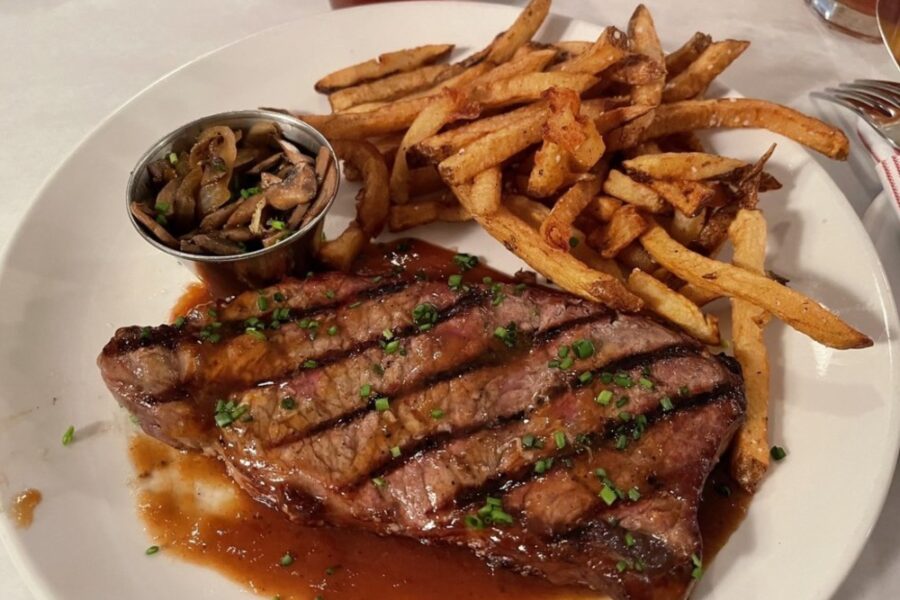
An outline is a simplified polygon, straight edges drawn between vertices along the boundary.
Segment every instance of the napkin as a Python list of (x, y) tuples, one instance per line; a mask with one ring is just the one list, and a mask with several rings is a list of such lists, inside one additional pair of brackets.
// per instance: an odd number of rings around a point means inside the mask
[(885, 191), (889, 197), (897, 215), (900, 216), (900, 153), (896, 150), (874, 129), (860, 118), (857, 124), (857, 132), (861, 141), (875, 163), (877, 174)]

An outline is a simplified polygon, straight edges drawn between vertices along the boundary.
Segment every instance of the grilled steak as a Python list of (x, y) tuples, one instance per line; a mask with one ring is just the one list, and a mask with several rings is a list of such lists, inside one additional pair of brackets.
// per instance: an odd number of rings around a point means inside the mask
[(382, 277), (328, 273), (293, 281), (197, 309), (173, 326), (120, 328), (97, 360), (106, 383), (121, 404), (137, 415), (145, 432), (178, 447), (202, 450), (223, 459), (233, 477), (254, 497), (305, 523), (345, 526), (467, 546), (490, 562), (565, 584), (580, 584), (622, 599), (677, 599), (688, 595), (696, 562), (703, 555), (696, 513), (704, 481), (744, 416), (741, 378), (728, 361), (710, 355), (698, 342), (645, 317), (619, 314), (566, 294), (533, 285), (486, 282), (449, 285), (446, 280), (408, 279), (394, 272)]

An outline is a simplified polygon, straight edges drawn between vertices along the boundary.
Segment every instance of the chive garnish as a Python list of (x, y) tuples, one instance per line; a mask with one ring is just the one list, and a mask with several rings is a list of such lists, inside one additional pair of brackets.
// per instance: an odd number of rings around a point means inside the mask
[(559, 361), (559, 369), (566, 370), (572, 367), (574, 363), (574, 361), (571, 356), (568, 356)]
[(479, 260), (477, 257), (464, 253), (460, 253), (453, 256), (453, 261), (460, 270), (464, 272), (470, 270), (479, 264)]
[(433, 304), (427, 303), (422, 303), (415, 307), (412, 312), (413, 321), (420, 331), (426, 331), (432, 328), (438, 319), (438, 310)]
[(435, 409), (431, 411), (431, 417), (436, 420), (442, 419), (445, 415), (445, 414), (444, 410), (440, 409)]
[(591, 340), (583, 339), (579, 339), (572, 343), (572, 348), (578, 358), (583, 359), (589, 358), (595, 354), (595, 346)]
[(295, 399), (291, 396), (284, 396), (281, 401), (281, 405), (282, 409), (287, 410), (291, 410), (295, 408), (296, 404)]
[(613, 376), (613, 381), (616, 385), (620, 387), (629, 388), (633, 387), (634, 383), (632, 379), (628, 374), (622, 373), (618, 373)]
[(534, 471), (538, 474), (542, 474), (549, 470), (552, 467), (553, 459), (552, 457), (550, 458), (538, 460), (535, 464)]
[(785, 449), (779, 446), (773, 446), (770, 450), (770, 454), (773, 459), (777, 461), (783, 460), (787, 455), (787, 453)]
[(694, 568), (693, 569), (691, 575), (693, 579), (698, 580), (702, 578), (703, 574), (703, 570), (702, 561), (698, 555), (692, 553), (691, 560)]
[(618, 498), (618, 496), (609, 484), (604, 483), (604, 484), (599, 493), (599, 497), (609, 506), (615, 503)]
[(649, 379), (645, 377), (641, 377), (638, 381), (639, 385), (643, 388), (649, 390), (654, 390), (655, 386), (654, 382)]
[(393, 458), (397, 458), (401, 456), (401, 450), (399, 446), (394, 446), (390, 448), (390, 453)]
[(608, 406), (614, 394), (609, 390), (602, 390), (595, 399), (597, 403), (604, 406)]
[(260, 311), (264, 311), (268, 310), (269, 303), (267, 297), (263, 295), (259, 295), (257, 299), (257, 306)]
[(152, 545), (145, 550), (145, 555), (149, 555), (147, 556), (153, 555), (159, 552), (160, 548), (160, 547), (156, 545)]
[(640, 499), (641, 495), (639, 489), (636, 487), (632, 487), (627, 493), (629, 499), (633, 501), (636, 501)]
[(571, 236), (569, 240), (569, 244), (570, 248), (574, 248), (578, 246), (580, 242), (579, 238), (575, 236)]
[(186, 320), (184, 316), (180, 316), (175, 319), (173, 326), (177, 329), (181, 329), (184, 325)]
[(380, 488), (384, 487), (385, 483), (385, 482), (384, 478), (379, 476), (372, 479), (372, 483), (376, 488)]
[(380, 397), (375, 400), (374, 405), (375, 409), (379, 412), (383, 412), (387, 411), (390, 407), (390, 400), (386, 397)]
[(326, 290), (325, 293), (326, 298), (331, 299), (335, 298), (335, 292), (332, 290)]
[(75, 430), (74, 426), (70, 425), (65, 431), (62, 437), (62, 445), (66, 446), (70, 445), (74, 439)]
[(306, 369), (312, 369), (317, 367), (319, 363), (315, 360), (310, 359), (308, 360), (307, 360), (302, 363), (302, 367)]
[(280, 559), (279, 564), (283, 567), (287, 567), (293, 564), (295, 559), (290, 552), (286, 552)]
[(170, 152), (167, 156), (168, 161), (173, 165), (178, 163), (178, 155), (174, 152)]
[(671, 399), (667, 396), (665, 396), (660, 399), (660, 405), (663, 411), (666, 412), (673, 410), (674, 406)]
[(248, 327), (245, 329), (245, 333), (258, 340), (262, 340), (263, 341), (267, 339), (265, 334), (261, 331), (252, 327)]
[(628, 531), (625, 535), (624, 540), (627, 547), (630, 547), (635, 545), (635, 541), (633, 535), (629, 532)]
[(372, 391), (372, 387), (370, 384), (366, 383), (361, 386), (359, 391), (359, 395), (362, 397), (368, 397), (370, 396)]
[(553, 435), (556, 446), (559, 449), (563, 449), (566, 445), (566, 437), (564, 431), (556, 431)]
[(397, 352), (400, 348), (400, 344), (399, 340), (393, 340), (385, 344), (384, 348), (385, 352), (389, 354), (393, 354)]
[(448, 277), (448, 285), (451, 289), (455, 291), (459, 291), (462, 287), (462, 282), (463, 280), (462, 275), (455, 274)]

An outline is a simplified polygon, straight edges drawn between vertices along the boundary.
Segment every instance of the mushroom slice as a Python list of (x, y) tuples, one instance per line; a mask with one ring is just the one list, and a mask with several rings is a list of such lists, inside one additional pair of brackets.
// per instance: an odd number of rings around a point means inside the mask
[(250, 222), (249, 229), (254, 235), (259, 236), (263, 235), (263, 212), (266, 207), (266, 202), (264, 197), (257, 202)]
[(153, 161), (148, 164), (147, 169), (154, 184), (167, 183), (178, 177), (178, 173), (172, 163), (168, 159), (164, 158)]
[(298, 165), (303, 163), (310, 164), (314, 162), (311, 157), (303, 153), (293, 144), (283, 139), (278, 139), (278, 143), (282, 149), (287, 160), (294, 165)]
[(201, 247), (189, 240), (181, 240), (180, 245), (180, 251), (195, 254), (207, 254)]
[(245, 144), (252, 147), (265, 148), (271, 146), (279, 135), (279, 131), (275, 123), (270, 121), (255, 122), (247, 131), (245, 138)]
[(308, 203), (306, 204), (301, 204), (295, 207), (288, 219), (287, 224), (288, 228), (292, 230), (299, 229), (303, 220), (304, 216), (312, 205), (313, 204)]
[(251, 166), (263, 156), (263, 150), (255, 147), (242, 147), (237, 149), (236, 158), (233, 167), (236, 170)]
[(200, 138), (191, 151), (191, 159), (194, 160), (194, 152), (199, 146), (201, 153), (205, 147), (203, 166), (203, 171), (198, 201), (201, 215), (207, 215), (224, 204), (232, 197), (229, 188), (233, 167), (237, 157), (237, 150), (234, 132), (229, 127), (211, 127), (201, 133)]
[(278, 231), (262, 239), (262, 245), (267, 248), (279, 242), (294, 233), (293, 231)]
[(258, 235), (253, 233), (249, 228), (243, 227), (230, 229), (221, 231), (221, 236), (225, 239), (236, 242), (248, 242), (258, 237)]
[(230, 217), (241, 204), (238, 202), (232, 202), (220, 208), (203, 218), (199, 226), (200, 232), (207, 232), (222, 229)]
[(132, 202), (130, 206), (131, 212), (135, 219), (143, 225), (162, 243), (172, 248), (179, 248), (179, 242), (159, 223), (151, 216), (136, 202)]
[(210, 253), (218, 255), (227, 255), (238, 254), (244, 251), (243, 247), (239, 243), (228, 240), (214, 234), (197, 234), (188, 240)]
[(316, 197), (309, 210), (304, 217), (301, 226), (305, 225), (318, 216), (327, 206), (330, 199), (334, 194), (337, 187), (337, 172), (334, 162), (331, 162), (327, 171), (321, 187)]
[(315, 170), (318, 183), (321, 185), (324, 180), (329, 165), (331, 161), (331, 154), (326, 146), (321, 146), (318, 151), (315, 162)]
[(259, 202), (265, 204), (266, 200), (263, 194), (247, 197), (240, 202), (238, 208), (230, 215), (225, 224), (225, 228), (232, 228), (242, 226), (247, 224), (251, 221)]
[(174, 207), (176, 192), (180, 184), (179, 180), (173, 179), (168, 181), (156, 196), (154, 207), (157, 213), (169, 217), (174, 213)]
[(196, 213), (196, 197), (200, 186), (202, 175), (202, 171), (200, 167), (196, 167), (188, 172), (181, 181), (175, 193), (173, 201), (173, 218), (176, 228), (180, 231), (185, 231), (189, 229), (194, 225)]
[(256, 164), (247, 171), (248, 174), (260, 174), (278, 165), (285, 156), (279, 152), (272, 155)]
[(260, 177), (260, 186), (263, 191), (272, 186), (279, 184), (283, 182), (283, 179), (271, 173), (263, 172)]
[(309, 163), (301, 163), (296, 165), (283, 181), (266, 189), (263, 194), (270, 205), (279, 210), (289, 210), (300, 204), (309, 203), (316, 195), (318, 186), (314, 169)]

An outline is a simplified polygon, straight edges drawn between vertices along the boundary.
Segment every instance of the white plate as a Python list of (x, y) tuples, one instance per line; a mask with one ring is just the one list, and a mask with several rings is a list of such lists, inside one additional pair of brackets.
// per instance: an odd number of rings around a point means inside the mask
[[(129, 170), (141, 152), (160, 136), (190, 119), (219, 111), (267, 105), (326, 110), (326, 101), (312, 92), (312, 84), (321, 74), (389, 49), (448, 40), (467, 50), (479, 47), (512, 21), (517, 11), (503, 6), (439, 3), (381, 5), (321, 15), (256, 35), (195, 61), (151, 86), (98, 127), (47, 182), (9, 247), (0, 271), (0, 498), (7, 500), (20, 489), (35, 487), (45, 494), (34, 524), (29, 530), (14, 530), (7, 519), (0, 520), (1, 537), (37, 598), (72, 599), (245, 598), (249, 594), (215, 573), (161, 555), (147, 561), (142, 554), (148, 542), (137, 519), (129, 485), (125, 422), (98, 376), (94, 358), (118, 325), (160, 323), (189, 278), (188, 273), (138, 238), (127, 221), (122, 197)], [(695, 597), (741, 599), (824, 599), (830, 595), (852, 565), (879, 513), (898, 447), (897, 314), (882, 270), (865, 231), (834, 184), (802, 148), (780, 139), (771, 170), (786, 184), (783, 190), (765, 195), (764, 204), (771, 227), (769, 266), (873, 336), (876, 346), (863, 351), (833, 352), (776, 323), (768, 331), (773, 370), (772, 437), (790, 450), (787, 460), (773, 468), (748, 517), (709, 570)], [(421, 233), (432, 241), (484, 254), (493, 266), (513, 271), (520, 263), (475, 226), (447, 226)], [(762, 132), (728, 132), (711, 138), (719, 152), (746, 159), (756, 158), (776, 136)], [(590, 39), (599, 34), (599, 27), (553, 16), (543, 30), (544, 39)], [(70, 423), (79, 427), (78, 443), (63, 448), (59, 437)], [(597, 14), (598, 21), (624, 23), (628, 13)], [(348, 190), (336, 212), (348, 217), (352, 209)], [(666, 46), (679, 42), (666, 39), (665, 23), (659, 23)], [(715, 22), (703, 26), (715, 33)]]

